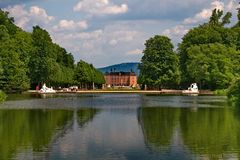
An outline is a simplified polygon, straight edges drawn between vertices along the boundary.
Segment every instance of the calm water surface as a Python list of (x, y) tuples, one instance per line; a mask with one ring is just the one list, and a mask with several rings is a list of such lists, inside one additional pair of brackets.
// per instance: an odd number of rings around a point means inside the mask
[(127, 160), (182, 159), (236, 159), (240, 158), (240, 111), (228, 105), (226, 97), (208, 96), (152, 96), (133, 94), (97, 94), (95, 95), (61, 95), (55, 96), (12, 95), (8, 97), (8, 101), (0, 105), (0, 159), (65, 159), (69, 160), (74, 159), (123, 160)]

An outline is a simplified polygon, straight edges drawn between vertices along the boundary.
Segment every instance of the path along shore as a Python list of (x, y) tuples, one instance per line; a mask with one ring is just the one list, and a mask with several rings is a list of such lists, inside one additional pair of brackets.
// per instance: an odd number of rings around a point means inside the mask
[[(138, 94), (174, 94), (178, 95), (182, 94), (182, 91), (184, 90), (171, 90), (163, 89), (161, 90), (129, 90), (86, 90), (70, 91), (56, 91), (56, 94), (61, 93), (68, 93), (85, 94), (102, 94), (107, 93), (112, 94), (117, 93), (121, 93)], [(206, 90), (201, 90), (199, 94), (204, 95), (213, 95), (214, 93), (212, 91)], [(26, 92), (29, 93), (38, 93), (38, 91), (34, 90), (30, 90)]]

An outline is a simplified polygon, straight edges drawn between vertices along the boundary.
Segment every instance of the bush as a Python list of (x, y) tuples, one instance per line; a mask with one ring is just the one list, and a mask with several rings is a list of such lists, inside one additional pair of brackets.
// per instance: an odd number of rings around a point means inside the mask
[(222, 96), (226, 96), (228, 91), (227, 89), (217, 89), (219, 90), (215, 90), (214, 93), (215, 95)]
[(236, 102), (238, 102), (236, 103), (240, 102), (240, 79), (236, 79), (228, 89), (227, 94), (228, 97), (231, 101)]
[(1, 102), (5, 101), (6, 97), (7, 97), (5, 93), (4, 92), (0, 90), (0, 102)]

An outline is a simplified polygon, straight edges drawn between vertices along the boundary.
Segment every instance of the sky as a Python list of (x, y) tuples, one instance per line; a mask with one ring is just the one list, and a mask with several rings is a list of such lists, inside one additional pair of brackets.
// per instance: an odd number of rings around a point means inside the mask
[(238, 0), (152, 0), (0, 0), (0, 8), (9, 12), (11, 16), (15, 18), (15, 24), (25, 30), (31, 32), (33, 26), (38, 25), (49, 32), (54, 42), (57, 43), (73, 54), (76, 62), (81, 59), (97, 67), (101, 67), (126, 62), (139, 62), (141, 59), (145, 41), (155, 35), (164, 35), (169, 37), (176, 48), (181, 39), (190, 29), (208, 21), (214, 8), (224, 10), (224, 12), (230, 11), (233, 13), (232, 24), (236, 23)]

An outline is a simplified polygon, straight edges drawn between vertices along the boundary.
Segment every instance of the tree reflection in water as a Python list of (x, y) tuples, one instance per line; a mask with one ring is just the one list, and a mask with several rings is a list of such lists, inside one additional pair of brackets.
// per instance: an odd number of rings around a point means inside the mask
[(176, 127), (179, 117), (180, 109), (166, 108), (161, 107), (157, 108), (152, 108), (148, 107), (150, 108), (139, 108), (138, 112), (139, 114), (139, 121), (142, 127), (142, 129), (144, 136), (146, 145), (153, 149), (160, 149), (160, 150), (164, 149), (168, 149), (173, 133), (175, 127)]
[(179, 136), (184, 145), (177, 147), (181, 147), (186, 151), (184, 152), (190, 151), (190, 154), (194, 157), (210, 159), (215, 159), (240, 158), (240, 114), (236, 114), (236, 110), (229, 108), (199, 108), (196, 110), (192, 110), (188, 108), (167, 108), (159, 107), (151, 108), (145, 107), (147, 108), (139, 108), (138, 113), (138, 119), (141, 125), (145, 140), (146, 145), (151, 149), (158, 150), (156, 151), (170, 150), (171, 144), (174, 139), (173, 136), (176, 131), (180, 132)]
[[(51, 144), (55, 142), (60, 137), (64, 134), (67, 129), (71, 128), (74, 121), (73, 118), (74, 111), (70, 110), (38, 110), (0, 110), (0, 141), (1, 139), (0, 148), (0, 159), (11, 159), (17, 156), (22, 155), (28, 155), (24, 157), (30, 159), (29, 154), (32, 156), (38, 153), (42, 153), (42, 158), (46, 157), (47, 151), (51, 148)], [(81, 109), (76, 112), (77, 114), (77, 119), (79, 127), (83, 127), (86, 123), (92, 120), (97, 111), (96, 109)]]
[(77, 121), (80, 128), (81, 126), (81, 128), (85, 126), (85, 124), (86, 126), (88, 122), (92, 121), (94, 117), (99, 111), (99, 109), (91, 108), (82, 108), (81, 110), (80, 108), (77, 112)]

